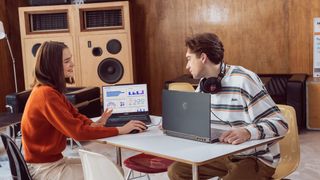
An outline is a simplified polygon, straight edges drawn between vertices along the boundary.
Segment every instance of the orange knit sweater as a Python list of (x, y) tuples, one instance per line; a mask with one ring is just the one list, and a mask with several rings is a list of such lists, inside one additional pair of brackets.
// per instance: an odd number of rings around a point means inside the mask
[(34, 87), (26, 104), (21, 123), (23, 148), (26, 162), (33, 163), (44, 163), (57, 161), (63, 157), (61, 152), (66, 148), (66, 138), (70, 137), (76, 140), (89, 140), (113, 136), (118, 135), (118, 128), (94, 127), (89, 126), (93, 122), (85, 116), (79, 113), (65, 97), (65, 96), (49, 86), (40, 86), (38, 87)]

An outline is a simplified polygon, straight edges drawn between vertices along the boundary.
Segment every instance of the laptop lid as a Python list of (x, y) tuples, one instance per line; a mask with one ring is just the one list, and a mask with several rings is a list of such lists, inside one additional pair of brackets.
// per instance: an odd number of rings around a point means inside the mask
[(210, 114), (211, 98), (210, 94), (203, 93), (187, 92), (163, 90), (162, 97), (163, 104), (162, 105), (162, 111), (163, 125), (164, 133), (168, 135), (189, 139), (195, 140), (203, 142), (208, 142), (210, 143), (217, 139), (217, 137), (213, 138), (211, 136), (211, 118)]
[(149, 114), (148, 105), (147, 84), (126, 84), (124, 85), (118, 85), (104, 86), (102, 87), (103, 99), (103, 108), (105, 111), (108, 107), (113, 109), (112, 115), (118, 115), (123, 114), (121, 115), (138, 114)]

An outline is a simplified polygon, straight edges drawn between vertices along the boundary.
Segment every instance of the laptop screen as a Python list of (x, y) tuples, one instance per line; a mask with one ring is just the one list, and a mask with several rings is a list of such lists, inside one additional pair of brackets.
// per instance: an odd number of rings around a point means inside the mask
[(113, 109), (113, 114), (120, 113), (142, 112), (148, 112), (148, 104), (147, 85), (145, 84), (129, 84), (127, 85), (120, 85), (104, 86), (102, 87), (103, 99), (103, 105), (104, 111), (106, 108)]

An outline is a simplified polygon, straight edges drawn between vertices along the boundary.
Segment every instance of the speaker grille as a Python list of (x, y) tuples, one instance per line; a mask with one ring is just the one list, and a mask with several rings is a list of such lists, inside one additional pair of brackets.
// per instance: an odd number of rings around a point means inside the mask
[(84, 27), (85, 25), (84, 29), (103, 29), (107, 28), (118, 29), (123, 28), (123, 19), (122, 10), (121, 8), (119, 9), (112, 9), (102, 10), (88, 11), (84, 11), (84, 21), (85, 19)]
[(30, 32), (52, 31), (56, 32), (57, 31), (64, 31), (68, 30), (68, 23), (67, 12), (61, 12), (63, 13), (59, 13), (41, 14), (32, 14), (28, 15), (30, 16), (29, 18), (31, 21), (31, 26)]

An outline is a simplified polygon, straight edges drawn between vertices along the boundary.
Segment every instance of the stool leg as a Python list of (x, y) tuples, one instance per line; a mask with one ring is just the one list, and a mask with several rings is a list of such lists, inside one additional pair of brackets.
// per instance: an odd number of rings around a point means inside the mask
[(131, 168), (129, 172), (127, 175), (126, 180), (129, 180), (131, 175), (133, 171)]

